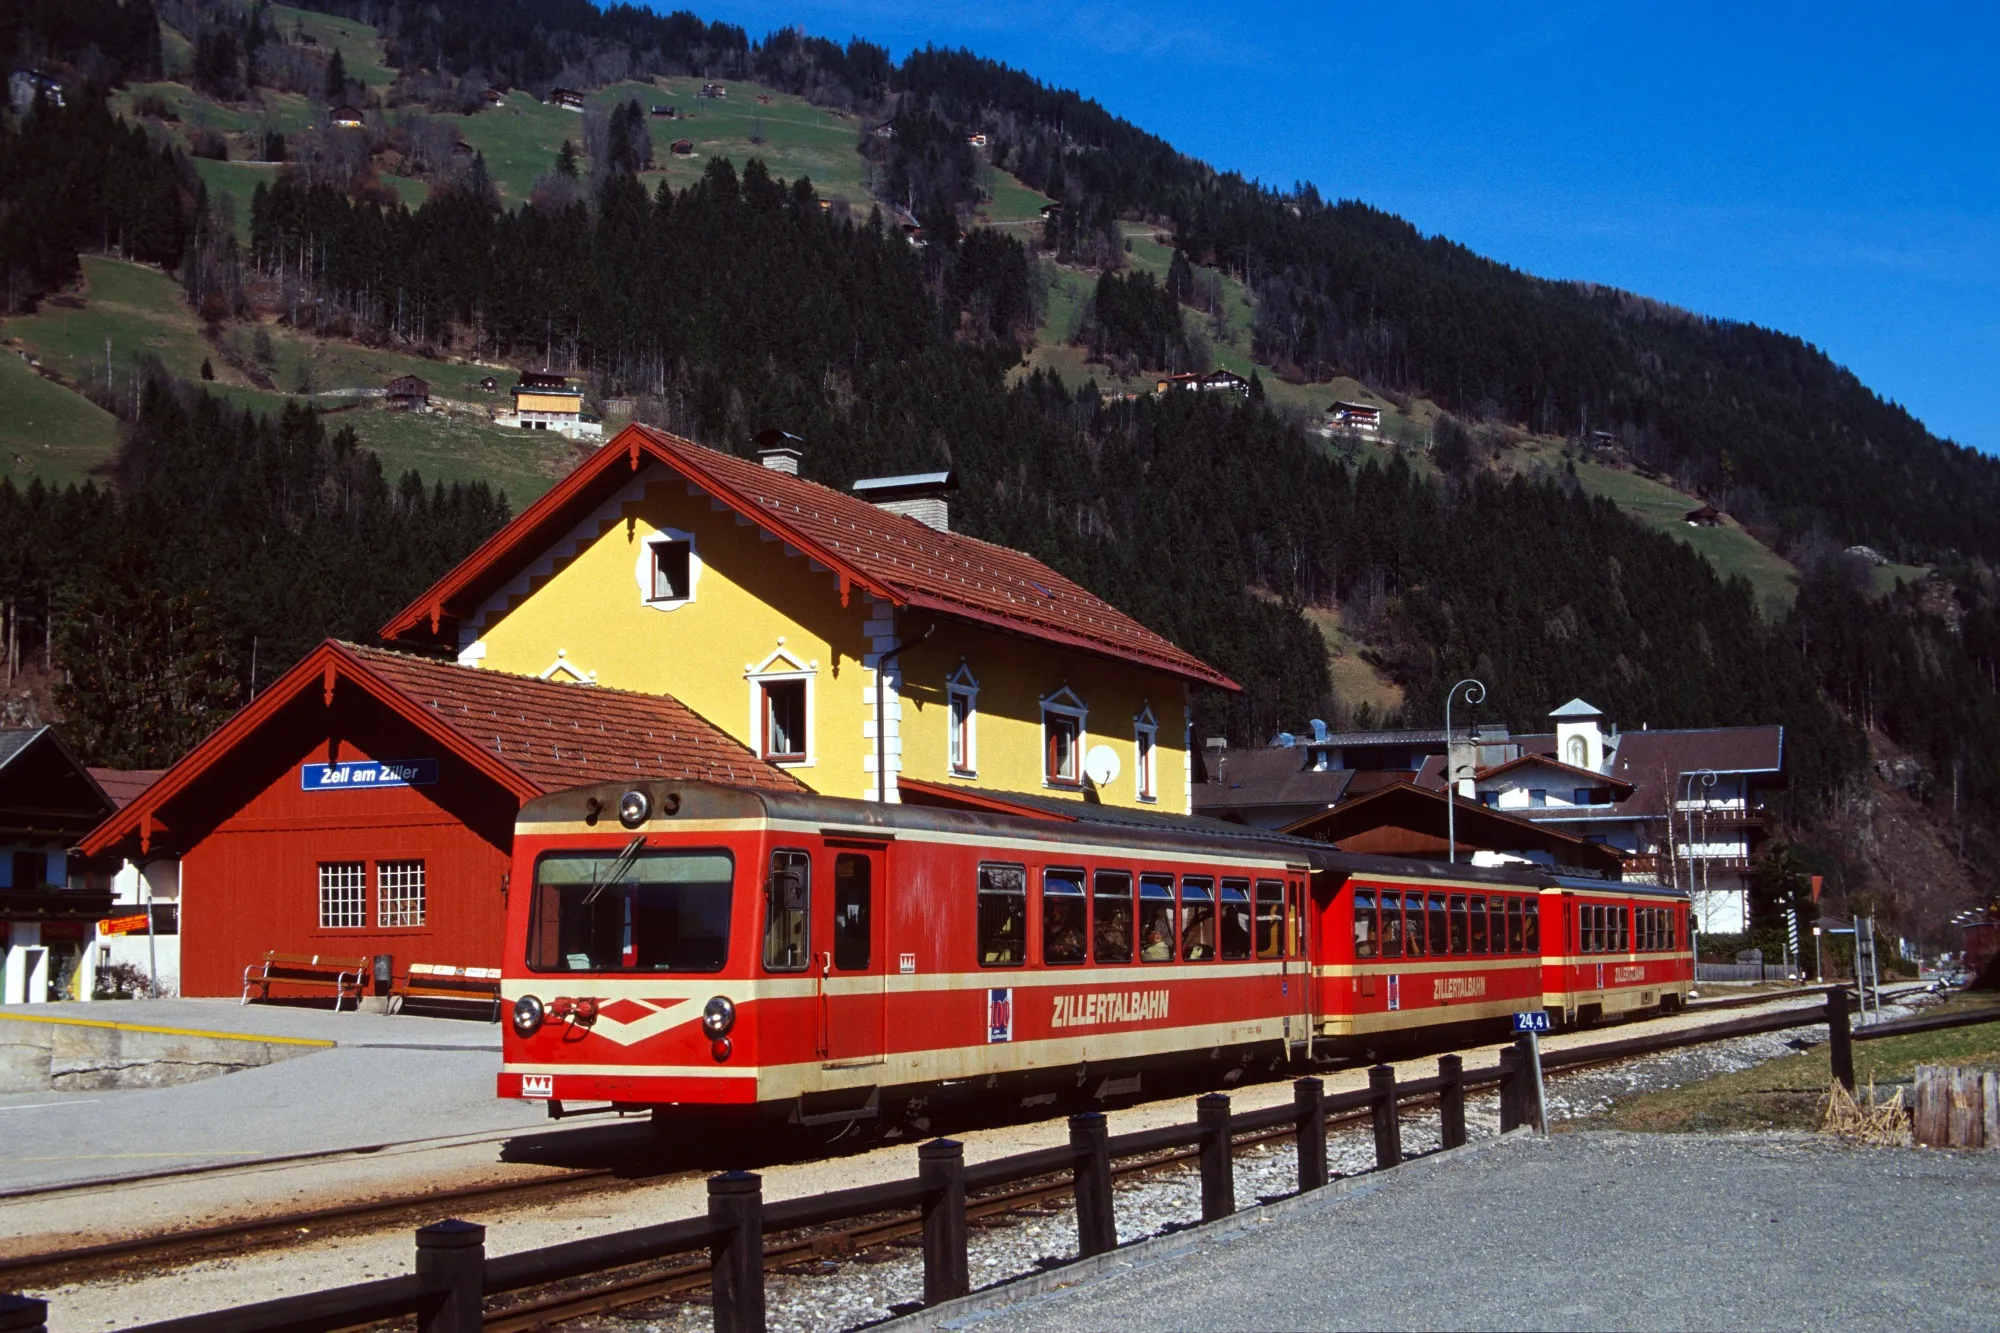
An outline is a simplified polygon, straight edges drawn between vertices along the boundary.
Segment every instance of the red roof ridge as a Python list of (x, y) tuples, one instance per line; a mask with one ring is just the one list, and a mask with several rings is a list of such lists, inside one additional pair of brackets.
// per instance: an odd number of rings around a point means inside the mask
[(837, 576), (844, 604), (851, 585), (893, 605), (923, 607), (939, 614), (1137, 664), (1218, 688), (1239, 689), (1232, 679), (1027, 552), (890, 513), (858, 497), (638, 423), (628, 427), (385, 625), (381, 636), (392, 641), (430, 620), (435, 633), (449, 602), (463, 595), (489, 597), (478, 582), (512, 557), (518, 547), (590, 495), (590, 485), (626, 458), (636, 473), (645, 453)]

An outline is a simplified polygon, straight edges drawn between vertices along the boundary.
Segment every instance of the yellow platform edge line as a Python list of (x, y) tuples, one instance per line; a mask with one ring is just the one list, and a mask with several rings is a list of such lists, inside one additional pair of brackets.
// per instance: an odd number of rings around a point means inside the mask
[(0, 1020), (112, 1029), (116, 1030), (233, 1041), (252, 1042), (333, 1048), (338, 1044), (331, 1040), (259, 1035), (176, 1028), (54, 1016), (45, 1017), (20, 1014), (0, 1013)]

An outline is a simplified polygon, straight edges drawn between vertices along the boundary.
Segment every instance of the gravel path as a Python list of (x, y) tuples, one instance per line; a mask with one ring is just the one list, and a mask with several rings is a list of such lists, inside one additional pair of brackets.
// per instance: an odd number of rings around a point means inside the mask
[[(767, 1279), (768, 1322), (772, 1333), (836, 1333), (911, 1310), (922, 1296), (922, 1259), (913, 1242), (882, 1247), (848, 1262), (805, 1264)], [(1614, 1101), (1749, 1067), (1811, 1047), (1803, 1032), (1763, 1034), (1669, 1052), (1551, 1078), (1547, 1087), (1551, 1123), (1588, 1117), (1607, 1109)], [(1067, 1199), (1032, 1210), (975, 1222), (969, 1241), (969, 1264), (975, 1289), (1072, 1259), (1077, 1253), (1074, 1214)], [(1120, 1245), (1176, 1231), (1200, 1221), (1199, 1178), (1191, 1164), (1113, 1183)], [(1281, 1140), (1240, 1153), (1235, 1160), (1235, 1187), (1239, 1210), (1292, 1193), (1297, 1187), (1293, 1145)], [(660, 1300), (567, 1327), (599, 1333), (707, 1333), (712, 1326), (706, 1305)], [(1366, 1173), (1375, 1165), (1372, 1131), (1365, 1125), (1336, 1129), (1328, 1138), (1328, 1169), (1336, 1176)], [(1440, 1147), (1435, 1108), (1422, 1106), (1406, 1112), (1401, 1123), (1404, 1152), (1410, 1156)], [(1498, 1095), (1490, 1090), (1467, 1095), (1467, 1138), (1486, 1139), (1499, 1135)]]

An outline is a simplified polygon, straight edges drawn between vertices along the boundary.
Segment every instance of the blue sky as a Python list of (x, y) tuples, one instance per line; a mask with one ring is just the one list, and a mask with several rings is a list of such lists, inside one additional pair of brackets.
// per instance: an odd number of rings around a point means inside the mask
[(927, 42), (966, 47), (1082, 93), (1209, 163), (1279, 185), (1311, 180), (1328, 197), (1359, 198), (1509, 264), (1543, 276), (1600, 280), (1704, 313), (1777, 327), (1813, 342), (1942, 435), (2000, 454), (2000, 10), (1971, 6), (1547, 4), (1194, 4), (1173, 0), (1030, 0), (945, 6), (886, 0), (688, 0), (697, 13), (746, 26), (754, 38), (791, 23), (828, 38), (868, 37), (900, 55)]

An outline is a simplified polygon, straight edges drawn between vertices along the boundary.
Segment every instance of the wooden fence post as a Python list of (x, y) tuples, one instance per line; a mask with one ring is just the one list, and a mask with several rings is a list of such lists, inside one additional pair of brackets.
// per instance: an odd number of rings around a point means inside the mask
[(47, 1320), (47, 1300), (12, 1293), (0, 1294), (0, 1331), (7, 1333), (45, 1333)]
[(1454, 1053), (1439, 1057), (1439, 1077), (1445, 1083), (1439, 1095), (1441, 1134), (1441, 1145), (1447, 1149), (1462, 1147), (1467, 1141), (1465, 1118), (1465, 1096), (1462, 1058)]
[(760, 1174), (732, 1171), (708, 1179), (708, 1216), (723, 1230), (711, 1244), (713, 1317), (715, 1333), (766, 1333)]
[(1202, 1221), (1210, 1222), (1232, 1215), (1235, 1210), (1230, 1098), (1222, 1093), (1209, 1093), (1197, 1100), (1197, 1121), (1200, 1128), (1199, 1154), (1202, 1209)]
[(426, 1306), (418, 1321), (419, 1333), (480, 1333), (483, 1321), (485, 1227), (453, 1218), (419, 1228), (415, 1234), (415, 1270), (417, 1277), (429, 1279), (441, 1289)]
[(1522, 1086), (1530, 1075), (1521, 1066), (1518, 1051), (1511, 1045), (1499, 1051), (1499, 1062), (1501, 1073), (1499, 1088), (1500, 1129), (1503, 1134), (1518, 1128), (1524, 1123)]
[(1323, 1104), (1323, 1083), (1319, 1078), (1307, 1077), (1294, 1081), (1294, 1098), (1297, 1115), (1297, 1136), (1296, 1155), (1298, 1175), (1298, 1188), (1301, 1193), (1322, 1187), (1328, 1182), (1325, 1114)]
[(1389, 1065), (1376, 1065), (1369, 1070), (1369, 1088), (1372, 1098), (1371, 1107), (1378, 1169), (1386, 1169), (1400, 1164), (1403, 1160), (1394, 1070)]
[(1101, 1111), (1073, 1114), (1069, 1119), (1071, 1146), (1075, 1152), (1073, 1176), (1079, 1251), (1085, 1257), (1114, 1250), (1117, 1242), (1111, 1189), (1107, 1123)]
[(924, 1300), (930, 1306), (968, 1294), (969, 1286), (964, 1151), (961, 1143), (943, 1138), (919, 1146), (919, 1178), (935, 1192), (925, 1199), (923, 1216)]
[(1848, 1006), (1848, 993), (1845, 987), (1837, 985), (1827, 988), (1826, 1019), (1829, 1030), (1829, 1045), (1832, 1074), (1851, 1095), (1855, 1088), (1855, 1078)]

